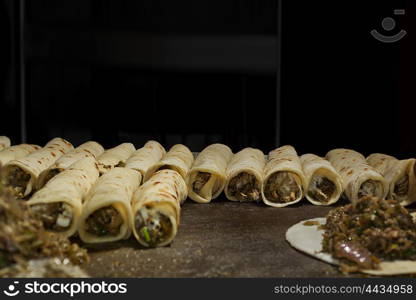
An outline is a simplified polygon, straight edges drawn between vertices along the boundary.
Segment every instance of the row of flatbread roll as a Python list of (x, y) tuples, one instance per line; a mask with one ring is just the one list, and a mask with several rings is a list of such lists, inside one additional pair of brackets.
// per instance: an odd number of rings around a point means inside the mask
[[(171, 243), (177, 233), (180, 219), (180, 206), (185, 200), (187, 196), (187, 189), (185, 179), (193, 161), (193, 155), (186, 146), (176, 145), (167, 153), (161, 145), (154, 141), (150, 141), (139, 149), (132, 152), (130, 146), (126, 143), (105, 151), (93, 144), (85, 145), (69, 156), (74, 150), (68, 153), (68, 160), (75, 155), (79, 158), (69, 166), (65, 166), (44, 182), (42, 188), (33, 195), (27, 202), (37, 214), (47, 229), (61, 234), (65, 236), (72, 236), (77, 232), (83, 241), (89, 243), (98, 243), (115, 241), (127, 238), (133, 233), (140, 244), (147, 247), (163, 246)], [(51, 170), (63, 165), (59, 160), (47, 170)], [(147, 181), (141, 186), (142, 180), (146, 175)], [(93, 149), (98, 150), (93, 154)], [(126, 152), (130, 153), (127, 158)]]
[(331, 162), (342, 177), (345, 195), (353, 202), (365, 195), (373, 195), (382, 198), (388, 198), (397, 200), (404, 206), (408, 205), (416, 201), (416, 176), (415, 159), (408, 159), (400, 160), (388, 155), (377, 153), (371, 154), (366, 158), (361, 154), (355, 151), (347, 149), (336, 149), (329, 152), (326, 157)]
[(276, 207), (283, 207), (297, 203), (305, 196), (310, 202), (316, 205), (329, 205), (335, 203), (343, 195), (353, 202), (365, 195), (373, 195), (382, 198), (389, 197), (398, 200), (404, 206), (416, 201), (415, 159), (400, 160), (384, 154), (373, 154), (366, 158), (358, 152), (348, 149), (335, 149), (328, 152), (325, 158), (312, 154), (305, 154), (299, 157), (295, 149), (291, 146), (283, 146), (270, 152), (267, 160), (259, 149), (247, 148), (233, 155), (230, 149), (226, 145), (214, 144), (203, 150), (196, 159), (188, 178), (188, 188), (190, 198), (199, 203), (207, 203), (219, 195), (223, 188), (227, 199), (234, 201), (257, 201), (262, 200), (268, 205)]
[[(334, 168), (328, 161), (313, 154), (306, 154), (300, 157), (292, 146), (283, 146), (270, 152), (267, 160), (262, 151), (252, 148), (246, 148), (232, 156), (225, 170), (224, 176), (225, 188), (224, 192), (228, 199), (234, 201), (262, 201), (269, 206), (278, 207), (282, 207), (294, 204), (298, 202), (305, 196), (312, 203), (318, 205), (328, 205), (337, 201), (342, 192), (342, 187), (341, 178)], [(188, 188), (194, 188), (194, 185)]]
[[(73, 145), (67, 141), (61, 138), (54, 138), (41, 148), (28, 146), (20, 146), (21, 148), (19, 151), (13, 151), (11, 155), (10, 150), (6, 156), (15, 155), (14, 159), (7, 162), (2, 168), (2, 177), (1, 175), (2, 184), (10, 189), (16, 197), (21, 198), (25, 197), (32, 193), (35, 189), (37, 181), (41, 173), (50, 167), (61, 157), (68, 152), (74, 149)], [(39, 148), (32, 152), (22, 157), (19, 157), (18, 154), (24, 154), (28, 152), (22, 148), (37, 148)], [(7, 148), (0, 153), (0, 158), (3, 151), (6, 151), (10, 148)]]

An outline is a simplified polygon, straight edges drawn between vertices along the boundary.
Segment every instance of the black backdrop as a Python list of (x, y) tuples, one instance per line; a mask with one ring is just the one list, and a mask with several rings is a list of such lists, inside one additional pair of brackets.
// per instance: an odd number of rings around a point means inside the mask
[[(159, 139), (166, 147), (182, 141), (196, 151), (213, 142), (226, 142), (236, 151), (246, 146), (256, 146), (267, 152), (279, 144), (294, 144), (300, 153), (313, 152), (324, 155), (327, 150), (336, 147), (349, 147), (367, 154), (371, 152), (384, 152), (403, 157), (416, 155), (413, 129), (415, 50), (415, 1), (284, 1), (280, 13), (278, 1), (231, 0), (225, 1), (108, 1), (80, 0), (75, 1), (25, 0), (25, 4), (27, 136), (29, 142), (42, 144), (54, 136), (62, 136), (77, 144), (92, 138), (109, 147), (123, 141), (132, 141), (138, 147), (150, 138)], [(18, 1), (2, 0), (0, 8), (4, 24), (1, 28), (5, 40), (13, 36), (10, 48), (3, 48), (1, 56), (6, 66), (1, 75), (2, 103), (1, 134), (10, 135), (16, 142), (20, 139), (18, 66), (16, 62), (16, 37)], [(409, 34), (398, 43), (384, 44), (376, 40), (368, 33), (374, 28), (387, 35), (380, 26), (383, 17), (393, 17), (398, 22), (393, 34), (403, 27)], [(405, 16), (393, 16), (393, 9), (406, 8)]]

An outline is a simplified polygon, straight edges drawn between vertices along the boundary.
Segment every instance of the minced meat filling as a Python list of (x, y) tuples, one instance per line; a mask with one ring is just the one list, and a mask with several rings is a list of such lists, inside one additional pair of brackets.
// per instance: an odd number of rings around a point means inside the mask
[(351, 204), (331, 210), (327, 216), (322, 244), (324, 252), (328, 252), (341, 261), (343, 269), (347, 271), (355, 271), (359, 269), (377, 269), (380, 261), (405, 260), (416, 260), (416, 225), (408, 211), (395, 200), (384, 200), (376, 197), (366, 196)]
[(209, 180), (211, 178), (211, 174), (207, 172), (198, 172), (192, 186), (194, 192), (198, 194), (199, 194), (201, 190), (204, 186)]
[(7, 176), (4, 177), (3, 182), (4, 185), (11, 188), (11, 192), (12, 192), (14, 196), (21, 198), (24, 194), (27, 186), (30, 180), (31, 176), (18, 166), (10, 166), (9, 173), (8, 171)]
[(335, 191), (336, 187), (334, 183), (326, 177), (325, 177), (317, 175), (312, 177), (312, 179), (309, 185), (308, 191), (308, 195), (315, 200), (323, 203), (328, 202)]
[(43, 184), (45, 184), (54, 177), (60, 173), (60, 170), (56, 168), (54, 169), (49, 170), (44, 179)]
[(266, 198), (270, 201), (278, 203), (286, 203), (291, 202), (297, 199), (301, 196), (302, 191), (299, 179), (296, 174), (290, 172), (284, 171), (280, 171), (271, 175), (268, 179), (265, 185), (264, 193)]
[(107, 206), (97, 210), (90, 215), (88, 217), (86, 221), (86, 232), (99, 236), (103, 236), (107, 235), (114, 236), (120, 232), (120, 228), (123, 223), (123, 219), (117, 209), (112, 206)]
[(360, 198), (364, 196), (382, 196), (381, 189), (381, 183), (377, 181), (370, 179), (362, 183), (358, 192), (358, 198)]
[(38, 218), (42, 221), (44, 226), (47, 230), (56, 231), (63, 231), (68, 230), (72, 223), (73, 215), (71, 206), (66, 203), (62, 202), (57, 202), (53, 203), (46, 203), (38, 204), (31, 206), (32, 210), (37, 214)]
[(406, 175), (396, 182), (394, 188), (394, 196), (402, 197), (407, 196), (409, 188), (409, 177), (406, 173)]
[(146, 242), (149, 246), (154, 247), (161, 243), (163, 243), (167, 238), (171, 236), (173, 230), (173, 226), (171, 221), (166, 215), (162, 214), (158, 211), (150, 207), (145, 206), (138, 211), (135, 217), (135, 228), (138, 234), (142, 240)]
[(260, 194), (260, 185), (258, 181), (254, 175), (245, 172), (241, 172), (230, 180), (228, 187), (229, 194), (235, 198), (240, 201), (255, 201), (259, 200)]

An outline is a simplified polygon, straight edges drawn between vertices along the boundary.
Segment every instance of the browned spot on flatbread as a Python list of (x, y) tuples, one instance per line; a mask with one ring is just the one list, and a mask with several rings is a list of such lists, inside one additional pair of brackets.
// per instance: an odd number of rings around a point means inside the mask
[(51, 152), (51, 155), (54, 157), (56, 157), (56, 154), (53, 152)]
[(349, 175), (353, 174), (353, 170), (351, 170), (346, 174)]
[(157, 193), (162, 196), (165, 196), (169, 198), (170, 197), (175, 197), (175, 196), (168, 192), (159, 191), (161, 192)]

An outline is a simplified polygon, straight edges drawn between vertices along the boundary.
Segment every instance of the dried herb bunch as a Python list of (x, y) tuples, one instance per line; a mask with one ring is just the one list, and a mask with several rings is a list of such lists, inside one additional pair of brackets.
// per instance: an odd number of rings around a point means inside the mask
[(13, 197), (11, 193), (0, 184), (0, 269), (15, 263), (20, 264), (26, 264), (28, 260), (41, 258), (54, 257), (61, 259), (67, 258), (72, 264), (81, 264), (87, 262), (89, 258), (85, 249), (80, 248), (77, 244), (71, 242), (66, 238), (54, 233), (48, 232), (44, 229), (42, 222), (35, 217), (35, 215), (26, 204), (24, 200), (19, 200)]

